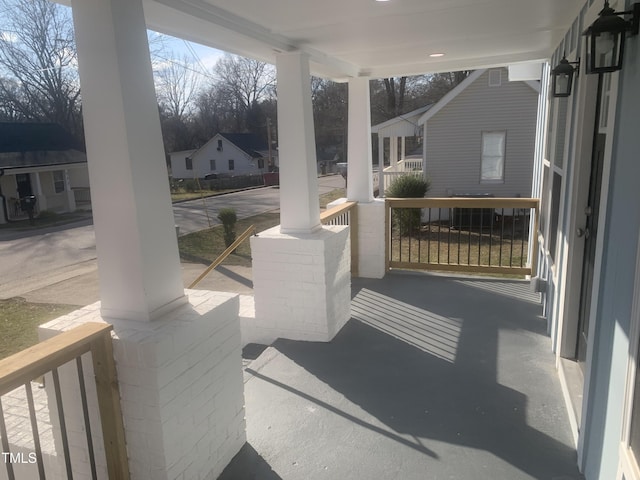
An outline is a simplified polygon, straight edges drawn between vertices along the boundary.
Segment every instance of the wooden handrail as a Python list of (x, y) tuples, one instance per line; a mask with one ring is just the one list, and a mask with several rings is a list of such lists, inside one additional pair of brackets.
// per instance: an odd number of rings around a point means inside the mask
[(119, 389), (112, 347), (111, 331), (114, 327), (110, 324), (89, 322), (69, 330), (8, 357), (0, 361), (0, 396), (5, 394), (29, 382), (35, 378), (49, 372), (86, 353), (91, 351), (107, 466), (108, 478), (118, 480), (128, 480), (130, 476), (126, 448), (124, 427), (121, 410)]
[(325, 224), (349, 211), (357, 205), (357, 202), (349, 201), (343, 203), (325, 211), (320, 214), (320, 220), (322, 224)]
[(241, 234), (228, 248), (207, 267), (204, 272), (195, 279), (188, 287), (189, 289), (193, 288), (203, 279), (214, 269), (218, 266), (249, 236), (254, 233), (256, 229), (254, 225), (251, 225), (248, 229)]
[(385, 200), (388, 206), (394, 208), (538, 208), (539, 204), (539, 200), (530, 198), (469, 198), (446, 197), (442, 198), (386, 198)]
[(46, 373), (55, 368), (89, 351), (94, 340), (106, 335), (112, 330), (113, 326), (109, 324), (87, 323), (62, 333), (1, 360), (0, 361), (0, 395), (4, 395), (27, 382)]

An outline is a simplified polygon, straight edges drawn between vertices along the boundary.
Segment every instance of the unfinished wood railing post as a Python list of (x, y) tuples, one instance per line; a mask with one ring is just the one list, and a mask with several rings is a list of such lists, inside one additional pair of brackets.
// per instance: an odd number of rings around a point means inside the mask
[(92, 356), (99, 409), (103, 435), (107, 467), (110, 480), (130, 480), (124, 429), (117, 376), (113, 353), (111, 335), (107, 334), (91, 343)]

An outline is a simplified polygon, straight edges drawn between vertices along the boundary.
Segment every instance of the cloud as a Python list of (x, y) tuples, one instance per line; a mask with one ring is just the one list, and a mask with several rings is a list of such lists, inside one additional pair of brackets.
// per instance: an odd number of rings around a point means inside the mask
[(10, 43), (14, 43), (18, 42), (19, 38), (17, 34), (13, 32), (3, 31), (1, 32), (0, 33), (0, 40), (6, 42)]

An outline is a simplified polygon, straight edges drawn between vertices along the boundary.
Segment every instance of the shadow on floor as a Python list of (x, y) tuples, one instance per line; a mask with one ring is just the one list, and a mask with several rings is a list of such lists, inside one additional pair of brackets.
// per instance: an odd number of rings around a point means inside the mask
[[(353, 281), (352, 318), (330, 344), (279, 340), (246, 370), (254, 377), (245, 386), (248, 437), (265, 462), (284, 479), (340, 478), (449, 479), (579, 479), (575, 452), (546, 331), (546, 322), (540, 316), (541, 307), (524, 282), (406, 275), (390, 275), (382, 281)], [(233, 462), (244, 464), (248, 462), (239, 454)], [(271, 477), (237, 476), (238, 480)]]
[[(269, 465), (251, 445), (247, 442), (229, 465), (218, 479), (219, 480), (283, 480), (280, 476), (272, 470)], [(235, 461), (241, 457), (242, 461)]]

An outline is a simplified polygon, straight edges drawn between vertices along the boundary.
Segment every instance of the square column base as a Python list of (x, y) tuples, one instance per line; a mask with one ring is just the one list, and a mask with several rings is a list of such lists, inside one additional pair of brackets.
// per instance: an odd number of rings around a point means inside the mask
[(308, 234), (282, 234), (278, 225), (251, 238), (255, 308), (255, 329), (260, 331), (260, 337), (273, 341), (278, 338), (312, 341), (330, 341), (350, 318), (350, 240), (348, 226), (324, 226), (321, 230)]
[[(357, 276), (361, 278), (369, 278), (380, 279), (384, 277), (386, 273), (385, 228), (385, 201), (382, 199), (375, 199), (370, 202), (358, 202), (357, 206), (358, 212), (357, 217), (358, 221), (357, 230), (352, 227), (352, 232), (357, 231), (358, 239), (358, 248), (357, 259), (358, 263)], [(340, 198), (328, 204), (327, 209), (332, 208), (346, 202), (347, 198)]]
[[(192, 290), (185, 290), (190, 302), (152, 322), (114, 321), (113, 348), (117, 371), (131, 479), (159, 480), (179, 478), (216, 479), (246, 441), (238, 298), (237, 294)], [(74, 477), (85, 478), (89, 470), (83, 419), (75, 365), (67, 364), (59, 370)], [(104, 452), (91, 359), (86, 354), (82, 359), (98, 468), (106, 479)], [(99, 302), (39, 326), (41, 341), (86, 322), (103, 322)], [(46, 382), (53, 430), (59, 429), (51, 380)]]

